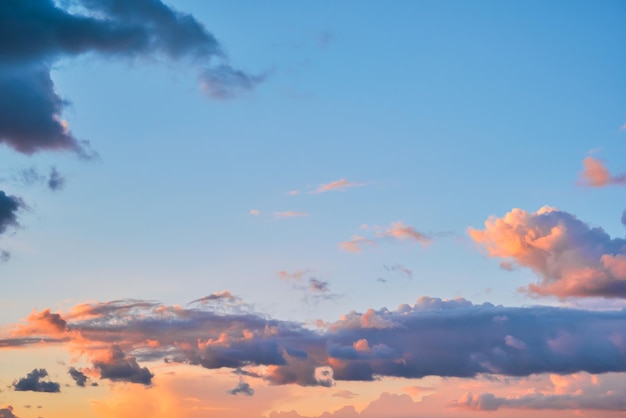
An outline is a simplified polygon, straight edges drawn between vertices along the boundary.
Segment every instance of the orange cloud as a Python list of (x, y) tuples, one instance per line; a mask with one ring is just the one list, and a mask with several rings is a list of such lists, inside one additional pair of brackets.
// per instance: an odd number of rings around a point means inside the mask
[(586, 157), (583, 161), (583, 170), (580, 175), (581, 180), (584, 185), (591, 187), (604, 187), (610, 185), (615, 185), (626, 186), (626, 173), (623, 173), (616, 176), (611, 175), (610, 171), (605, 166), (601, 160), (591, 157)]
[(375, 241), (371, 240), (359, 235), (353, 235), (351, 240), (339, 243), (339, 248), (343, 250), (348, 252), (359, 253), (362, 251), (362, 246), (370, 246), (375, 245)]
[(417, 231), (414, 227), (406, 225), (403, 222), (399, 221), (391, 224), (391, 226), (377, 233), (377, 236), (384, 237), (388, 237), (400, 240), (409, 240), (425, 244), (429, 243), (433, 240), (430, 237), (424, 234)]

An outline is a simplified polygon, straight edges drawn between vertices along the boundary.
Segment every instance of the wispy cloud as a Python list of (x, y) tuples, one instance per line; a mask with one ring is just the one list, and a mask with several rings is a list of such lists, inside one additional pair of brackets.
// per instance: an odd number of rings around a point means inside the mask
[(314, 190), (309, 193), (315, 194), (327, 192), (335, 190), (336, 191), (344, 191), (349, 188), (364, 186), (368, 184), (364, 182), (352, 182), (344, 178), (336, 180), (326, 184), (321, 184)]
[(342, 242), (338, 244), (339, 248), (345, 251), (355, 253), (360, 253), (363, 249), (363, 247), (368, 246), (372, 246), (376, 244), (374, 240), (368, 239), (363, 236), (357, 235), (353, 235), (349, 241)]
[(414, 227), (406, 225), (403, 222), (399, 221), (391, 224), (391, 226), (382, 229), (378, 231), (376, 235), (379, 237), (387, 237), (396, 239), (401, 240), (406, 240), (427, 244), (431, 242), (432, 238), (422, 233), (417, 231)]
[(251, 209), (249, 212), (250, 215), (257, 216), (261, 214), (261, 212), (259, 210), (255, 209)]
[(274, 212), (274, 216), (276, 219), (280, 219), (298, 217), (305, 217), (309, 215), (309, 213), (308, 212), (296, 211), (285, 211), (283, 212)]
[(468, 232), (471, 238), (492, 257), (503, 258), (513, 268), (515, 264), (531, 269), (540, 276), (540, 282), (529, 285), (526, 291), (535, 295), (551, 295), (561, 297), (584, 297), (599, 296), (607, 298), (626, 298), (626, 238), (612, 238), (601, 228), (591, 226), (577, 219), (574, 215), (549, 207), (544, 207), (535, 212), (527, 212), (521, 209), (514, 209), (501, 218), (492, 216), (486, 221), (484, 230), (469, 228)]

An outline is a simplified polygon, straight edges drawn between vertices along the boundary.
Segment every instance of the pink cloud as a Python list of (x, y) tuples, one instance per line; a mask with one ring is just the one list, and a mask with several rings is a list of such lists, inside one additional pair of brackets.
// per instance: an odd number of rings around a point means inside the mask
[(256, 216), (260, 215), (261, 212), (259, 210), (255, 209), (251, 209), (249, 212), (250, 215)]
[(280, 219), (298, 217), (305, 217), (309, 215), (308, 212), (290, 211), (286, 211), (282, 212), (274, 212), (274, 216), (276, 219)]
[(424, 244), (430, 243), (432, 240), (429, 236), (417, 231), (414, 227), (406, 225), (403, 222), (399, 221), (391, 224), (391, 226), (384, 229), (378, 232), (376, 236), (383, 237), (388, 237), (400, 240), (407, 240), (417, 242)]
[(514, 209), (501, 218), (493, 217), (488, 218), (483, 230), (468, 228), (468, 235), (492, 257), (502, 258), (513, 267), (512, 263), (529, 268), (540, 276), (540, 281), (524, 290), (535, 295), (551, 295), (561, 297), (578, 297), (601, 296), (607, 298), (626, 298), (626, 240), (621, 238), (612, 238), (601, 228), (591, 226), (577, 219), (574, 215), (546, 206), (533, 213), (518, 209)]
[(322, 193), (334, 190), (343, 191), (349, 188), (363, 186), (367, 185), (367, 183), (361, 182), (351, 182), (344, 178), (338, 180), (330, 182), (331, 183), (321, 185), (310, 193), (314, 193), (312, 194)]
[(355, 253), (360, 253), (364, 246), (371, 246), (375, 245), (375, 241), (371, 240), (359, 235), (353, 235), (351, 240), (339, 243), (339, 248), (345, 251)]
[(580, 175), (581, 180), (584, 185), (591, 187), (604, 187), (610, 185), (615, 185), (626, 186), (626, 172), (615, 176), (613, 176), (605, 166), (601, 160), (591, 157), (586, 157), (583, 161), (583, 170)]

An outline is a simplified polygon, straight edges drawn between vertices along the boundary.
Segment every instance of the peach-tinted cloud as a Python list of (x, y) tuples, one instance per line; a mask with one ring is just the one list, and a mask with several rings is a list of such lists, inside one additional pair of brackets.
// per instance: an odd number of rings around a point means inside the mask
[(591, 157), (586, 157), (583, 161), (583, 170), (580, 175), (581, 180), (584, 185), (591, 187), (604, 187), (610, 185), (615, 185), (626, 186), (626, 173), (613, 176), (605, 166), (601, 160)]
[(591, 226), (577, 219), (574, 215), (546, 206), (533, 213), (518, 209), (514, 209), (501, 218), (493, 217), (488, 218), (483, 230), (469, 228), (468, 233), (477, 244), (486, 250), (489, 256), (503, 258), (506, 262), (529, 268), (540, 276), (540, 281), (529, 286), (526, 291), (535, 295), (552, 295), (560, 297), (572, 297), (600, 296), (608, 298), (626, 298), (626, 239), (612, 238), (601, 228)]
[(257, 216), (260, 215), (261, 212), (259, 210), (255, 209), (251, 209), (249, 212), (249, 214), (253, 216)]
[(309, 215), (308, 212), (296, 211), (285, 211), (281, 212), (274, 212), (274, 216), (276, 219), (280, 219), (298, 217), (305, 217)]
[(335, 190), (340, 191), (344, 191), (349, 188), (363, 186), (367, 185), (367, 183), (361, 182), (352, 182), (344, 178), (336, 180), (329, 183), (320, 185), (314, 190), (310, 193), (316, 194)]
[(338, 244), (339, 248), (345, 251), (355, 253), (360, 253), (364, 246), (370, 246), (375, 245), (375, 241), (371, 240), (359, 235), (353, 235), (351, 240), (343, 242)]
[(406, 225), (403, 222), (399, 221), (393, 223), (388, 227), (381, 230), (377, 232), (377, 236), (382, 237), (387, 237), (396, 239), (401, 240), (408, 240), (425, 244), (429, 243), (433, 240), (429, 236), (417, 231), (414, 227)]

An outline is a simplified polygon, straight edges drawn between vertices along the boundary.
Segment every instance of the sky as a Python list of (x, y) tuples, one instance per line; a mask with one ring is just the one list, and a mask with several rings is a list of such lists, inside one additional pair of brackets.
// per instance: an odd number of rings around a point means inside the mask
[(626, 162), (626, 55), (626, 5), (619, 1), (524, 1), (273, 2), (170, 0), (4, 0), (0, 10), (0, 418), (138, 417), (369, 418), (572, 417), (626, 417)]

